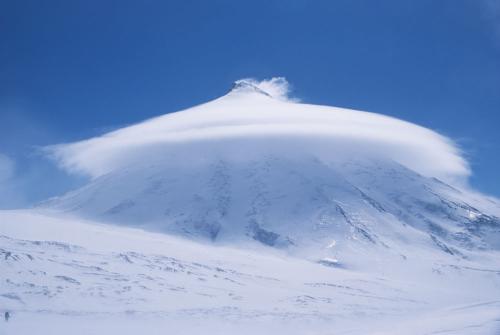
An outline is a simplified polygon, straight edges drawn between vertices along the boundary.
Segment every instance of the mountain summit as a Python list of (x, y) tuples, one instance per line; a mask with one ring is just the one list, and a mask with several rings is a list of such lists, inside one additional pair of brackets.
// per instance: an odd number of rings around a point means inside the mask
[(265, 92), (265, 91), (258, 87), (258, 84), (251, 80), (247, 80), (243, 79), (242, 80), (238, 80), (234, 82), (231, 90), (229, 93), (243, 93), (254, 92), (265, 95), (269, 97), (272, 97), (270, 93)]

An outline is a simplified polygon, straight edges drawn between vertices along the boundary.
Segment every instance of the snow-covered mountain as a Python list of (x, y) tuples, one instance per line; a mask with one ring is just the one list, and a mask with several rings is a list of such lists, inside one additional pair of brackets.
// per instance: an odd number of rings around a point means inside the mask
[(354, 244), (405, 254), (399, 247), (409, 242), (435, 247), (436, 251), (460, 255), (462, 249), (498, 249), (500, 245), (500, 220), (495, 215), (495, 203), (478, 195), (471, 195), (433, 178), (427, 178), (397, 163), (366, 160), (354, 160), (335, 164), (326, 164), (315, 157), (289, 158), (270, 155), (240, 163), (217, 158), (201, 166), (179, 168), (166, 164), (130, 167), (99, 177), (87, 186), (46, 204), (51, 208), (98, 220), (225, 243), (241, 243), (246, 239), (252, 239), (266, 245), (294, 250), (313, 247), (319, 250), (329, 248), (335, 257), (348, 256)]
[(65, 325), (99, 319), (95, 327), (116, 327), (115, 320), (128, 324), (116, 332), (132, 332), (147, 319), (151, 321), (147, 331), (153, 333), (164, 323), (190, 334), (206, 328), (218, 332), (278, 333), (425, 334), (440, 331), (464, 334), (496, 334), (500, 312), (500, 202), (472, 190), (467, 183), (469, 167), (452, 141), (430, 130), (397, 119), (371, 113), (300, 103), (287, 97), (288, 85), (282, 78), (265, 81), (241, 80), (222, 98), (176, 113), (171, 113), (85, 141), (53, 146), (46, 149), (67, 171), (87, 174), (92, 179), (87, 186), (46, 202), (29, 211), (0, 212), (0, 242), (5, 278), (0, 285), (0, 302), (26, 319), (48, 327), (46, 321), (52, 318), (64, 323), (52, 332), (64, 331)]
[[(461, 254), (460, 249), (500, 248), (500, 220), (497, 216), (500, 206), (495, 201), (450, 185), (434, 176), (453, 181), (463, 177), (467, 170), (456, 149), (445, 139), (430, 131), (402, 121), (370, 113), (302, 104), (272, 95), (274, 91), (259, 83), (247, 80), (237, 82), (229, 95), (186, 111), (170, 114), (87, 141), (56, 147), (55, 152), (63, 161), (96, 176), (88, 186), (48, 202), (44, 206), (88, 218), (225, 243), (240, 243), (249, 238), (266, 245), (295, 250), (329, 248), (336, 257), (352, 254), (351, 248), (355, 243), (405, 254), (397, 245), (408, 241), (433, 246), (441, 252)], [(86, 159), (91, 153), (98, 156), (90, 162)]]

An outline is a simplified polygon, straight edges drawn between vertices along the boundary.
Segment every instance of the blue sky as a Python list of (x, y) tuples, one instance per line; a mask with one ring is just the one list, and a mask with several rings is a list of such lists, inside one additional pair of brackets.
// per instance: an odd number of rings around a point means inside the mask
[(352, 108), (390, 115), (434, 129), (458, 142), (473, 167), (472, 185), (487, 193), (500, 196), (500, 5), (498, 0), (425, 0), (247, 1), (96, 1), (92, 0), (30, 1), (0, 1), (0, 161), (11, 162), (0, 170), (0, 207), (13, 207), (32, 203), (81, 184), (84, 180), (65, 176), (37, 152), (39, 146), (81, 139), (154, 116), (174, 111), (213, 99), (225, 93), (234, 80), (246, 77), (265, 78), (284, 75), (293, 86), (295, 96), (306, 102)]

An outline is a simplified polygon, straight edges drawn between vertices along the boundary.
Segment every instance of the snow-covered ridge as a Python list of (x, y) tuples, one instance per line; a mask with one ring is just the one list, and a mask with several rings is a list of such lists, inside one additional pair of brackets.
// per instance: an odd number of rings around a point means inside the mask
[(231, 93), (248, 93), (250, 92), (255, 93), (262, 94), (269, 97), (273, 97), (269, 93), (265, 91), (260, 88), (253, 82), (248, 80), (242, 79), (243, 80), (239, 80), (235, 81), (230, 92)]

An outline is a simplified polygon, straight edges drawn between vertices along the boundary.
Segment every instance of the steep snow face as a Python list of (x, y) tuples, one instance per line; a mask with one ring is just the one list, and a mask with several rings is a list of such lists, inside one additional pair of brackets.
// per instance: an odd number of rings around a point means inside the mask
[(421, 174), (451, 181), (464, 181), (469, 172), (467, 163), (461, 158), (457, 149), (450, 140), (432, 131), (410, 123), (382, 115), (339, 108), (298, 103), (287, 97), (288, 85), (283, 78), (260, 82), (249, 80), (239, 80), (228, 94), (216, 100), (180, 112), (168, 114), (85, 141), (54, 146), (47, 149), (66, 169), (95, 177), (157, 157), (172, 161), (184, 160), (192, 165), (216, 154), (226, 160), (255, 160), (267, 154), (292, 155), (299, 153), (306, 153), (326, 162), (341, 160), (345, 158), (370, 156), (397, 162)]
[(462, 257), (464, 250), (500, 248), (500, 220), (498, 216), (498, 204), (479, 195), (472, 195), (435, 179), (422, 176), (394, 162), (361, 159), (327, 164), (312, 156), (294, 157), (264, 156), (255, 160), (235, 162), (217, 158), (192, 166), (185, 162), (157, 161), (122, 169), (98, 178), (84, 188), (45, 203), (45, 207), (92, 219), (139, 227), (204, 240), (241, 245), (255, 241), (268, 246), (286, 249), (290, 252), (334, 259), (344, 266), (353, 266), (359, 253), (365, 255), (375, 248), (403, 256), (408, 255), (407, 242), (455, 257)]

